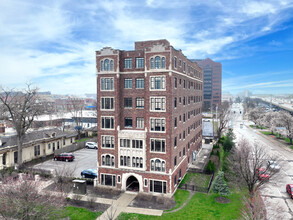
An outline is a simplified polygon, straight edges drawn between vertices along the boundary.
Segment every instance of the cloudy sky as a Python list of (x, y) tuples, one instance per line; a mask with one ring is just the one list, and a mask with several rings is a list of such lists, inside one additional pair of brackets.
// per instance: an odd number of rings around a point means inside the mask
[(223, 91), (234, 93), (247, 89), (256, 93), (293, 93), (293, 0), (268, 0), (262, 1), (240, 0), (235, 1), (227, 0), (218, 1), (214, 0), (119, 0), (115, 1), (87, 0), (52, 0), (48, 1), (32, 0), (0, 0), (0, 86), (12, 88), (24, 88), (26, 83), (32, 83), (36, 85), (43, 91), (49, 91), (62, 94), (80, 94), (96, 92), (95, 71), (95, 51), (107, 46), (124, 50), (133, 50), (135, 41), (162, 39), (168, 39), (176, 49), (182, 49), (184, 54), (190, 59), (210, 58), (222, 63), (223, 69)]

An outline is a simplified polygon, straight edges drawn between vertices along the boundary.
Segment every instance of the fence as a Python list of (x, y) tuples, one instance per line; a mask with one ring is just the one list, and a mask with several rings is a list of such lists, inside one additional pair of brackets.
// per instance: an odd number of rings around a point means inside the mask
[(211, 187), (212, 182), (214, 178), (214, 173), (213, 173), (209, 181), (209, 183), (208, 187), (202, 187), (194, 185), (188, 184), (180, 184), (179, 188), (185, 190), (196, 191), (198, 192), (209, 193), (209, 191)]
[[(81, 149), (85, 147), (85, 144), (86, 142), (78, 142), (80, 143), (75, 143), (69, 146), (64, 147), (59, 149), (57, 149), (54, 151), (54, 155), (58, 155), (58, 154), (66, 152), (71, 152)], [(94, 138), (92, 139), (88, 139), (87, 142), (97, 142), (96, 141), (96, 139)]]

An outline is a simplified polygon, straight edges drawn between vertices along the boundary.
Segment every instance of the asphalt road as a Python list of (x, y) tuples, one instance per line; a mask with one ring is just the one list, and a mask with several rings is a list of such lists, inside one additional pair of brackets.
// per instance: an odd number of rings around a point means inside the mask
[(75, 160), (71, 162), (59, 161), (49, 160), (39, 164), (34, 165), (33, 167), (39, 169), (46, 170), (50, 170), (52, 173), (57, 172), (59, 175), (62, 174), (66, 176), (71, 174), (75, 177), (81, 177), (80, 173), (83, 170), (91, 168), (92, 169), (96, 169), (97, 167), (97, 150), (93, 149), (87, 149), (86, 148), (73, 152), (75, 156)]
[[(233, 104), (232, 108), (233, 126), (233, 131), (236, 136), (236, 142), (243, 138), (247, 139), (251, 144), (256, 142), (263, 146), (270, 158), (276, 159), (281, 168), (279, 172), (271, 178), (269, 182), (264, 185), (260, 188), (260, 191), (267, 209), (267, 215), (268, 219), (293, 219), (293, 201), (286, 192), (285, 186), (289, 183), (293, 183), (293, 151), (287, 148), (285, 148), (276, 141), (274, 141), (265, 136), (261, 135), (259, 131), (251, 128), (249, 125), (254, 124), (246, 120), (243, 120), (242, 114), (240, 114), (240, 111), (243, 112), (242, 106), (237, 105)], [(241, 129), (241, 123), (245, 125)]]

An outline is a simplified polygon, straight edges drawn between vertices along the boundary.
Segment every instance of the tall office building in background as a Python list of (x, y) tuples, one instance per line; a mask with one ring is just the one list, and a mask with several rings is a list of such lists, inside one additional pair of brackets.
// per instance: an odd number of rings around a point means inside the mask
[(215, 62), (209, 58), (205, 58), (207, 59), (198, 59), (194, 60), (203, 70), (204, 75), (203, 86), (203, 111), (211, 111), (211, 106), (213, 111), (214, 110), (216, 106), (220, 104), (221, 103), (222, 89), (222, 64), (219, 62)]

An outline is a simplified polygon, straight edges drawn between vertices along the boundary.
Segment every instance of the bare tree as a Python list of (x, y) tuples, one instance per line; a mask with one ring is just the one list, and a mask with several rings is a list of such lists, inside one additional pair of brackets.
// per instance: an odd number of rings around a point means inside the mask
[(259, 119), (262, 115), (262, 113), (260, 109), (258, 108), (252, 108), (254, 109), (250, 109), (248, 112), (248, 116), (249, 120), (253, 121), (256, 125)]
[(50, 193), (43, 190), (40, 193), (40, 182), (34, 181), (27, 177), (23, 179), (18, 179), (16, 180), (12, 178), (8, 179), (0, 185), (0, 216), (6, 219), (21, 219), (25, 220), (34, 219), (60, 219), (64, 214), (63, 210), (65, 198), (57, 194)]
[(280, 111), (279, 118), (280, 124), (286, 128), (286, 133), (288, 139), (289, 137), (290, 143), (291, 144), (292, 144), (293, 134), (293, 118), (291, 114), (287, 112), (283, 111), (281, 113)]
[[(232, 153), (230, 158), (230, 162), (237, 177), (240, 181), (245, 183), (248, 189), (251, 196), (253, 196), (255, 192), (259, 187), (267, 182), (269, 177), (270, 179), (276, 172), (269, 167), (266, 163), (269, 160), (274, 160), (266, 154), (265, 149), (259, 144), (255, 142), (253, 146), (245, 139), (243, 139), (238, 142), (238, 147), (233, 148)], [(262, 170), (259, 168), (265, 168), (266, 172), (267, 173), (263, 175), (268, 175), (268, 179), (267, 177), (260, 178), (259, 172)]]
[(82, 121), (84, 106), (84, 101), (83, 103), (82, 99), (76, 98), (70, 98), (70, 109), (72, 116), (73, 119), (75, 124), (75, 129), (77, 130), (78, 134), (78, 140), (80, 140), (81, 133), (82, 127)]
[(74, 174), (76, 170), (76, 166), (77, 165), (68, 167), (70, 166), (63, 165), (62, 167), (58, 166), (57, 167), (54, 171), (54, 181), (56, 188), (57, 191), (66, 195), (66, 197), (72, 188), (72, 179), (74, 178)]
[(37, 88), (33, 88), (28, 84), (26, 89), (20, 92), (13, 89), (2, 89), (0, 96), (0, 102), (9, 119), (12, 123), (16, 131), (17, 135), (18, 154), (17, 161), (17, 165), (20, 166), (22, 165), (22, 151), (24, 138), (27, 131), (31, 126), (36, 116), (42, 114), (43, 110), (42, 105), (37, 98)]
[(226, 127), (230, 119), (230, 104), (227, 102), (223, 102), (218, 106), (218, 110), (217, 114), (218, 120), (217, 132), (218, 138), (220, 138), (223, 131)]
[(257, 190), (253, 196), (245, 197), (243, 199), (243, 207), (241, 210), (241, 219), (248, 220), (262, 220), (266, 219), (266, 209), (264, 205), (264, 203), (258, 191)]
[(268, 128), (268, 130), (269, 128), (272, 134), (274, 134), (272, 133), (276, 130), (276, 126), (277, 126), (279, 122), (278, 123), (279, 113), (277, 112), (266, 112), (264, 116), (259, 119), (258, 124), (261, 124), (259, 125), (264, 126)]

